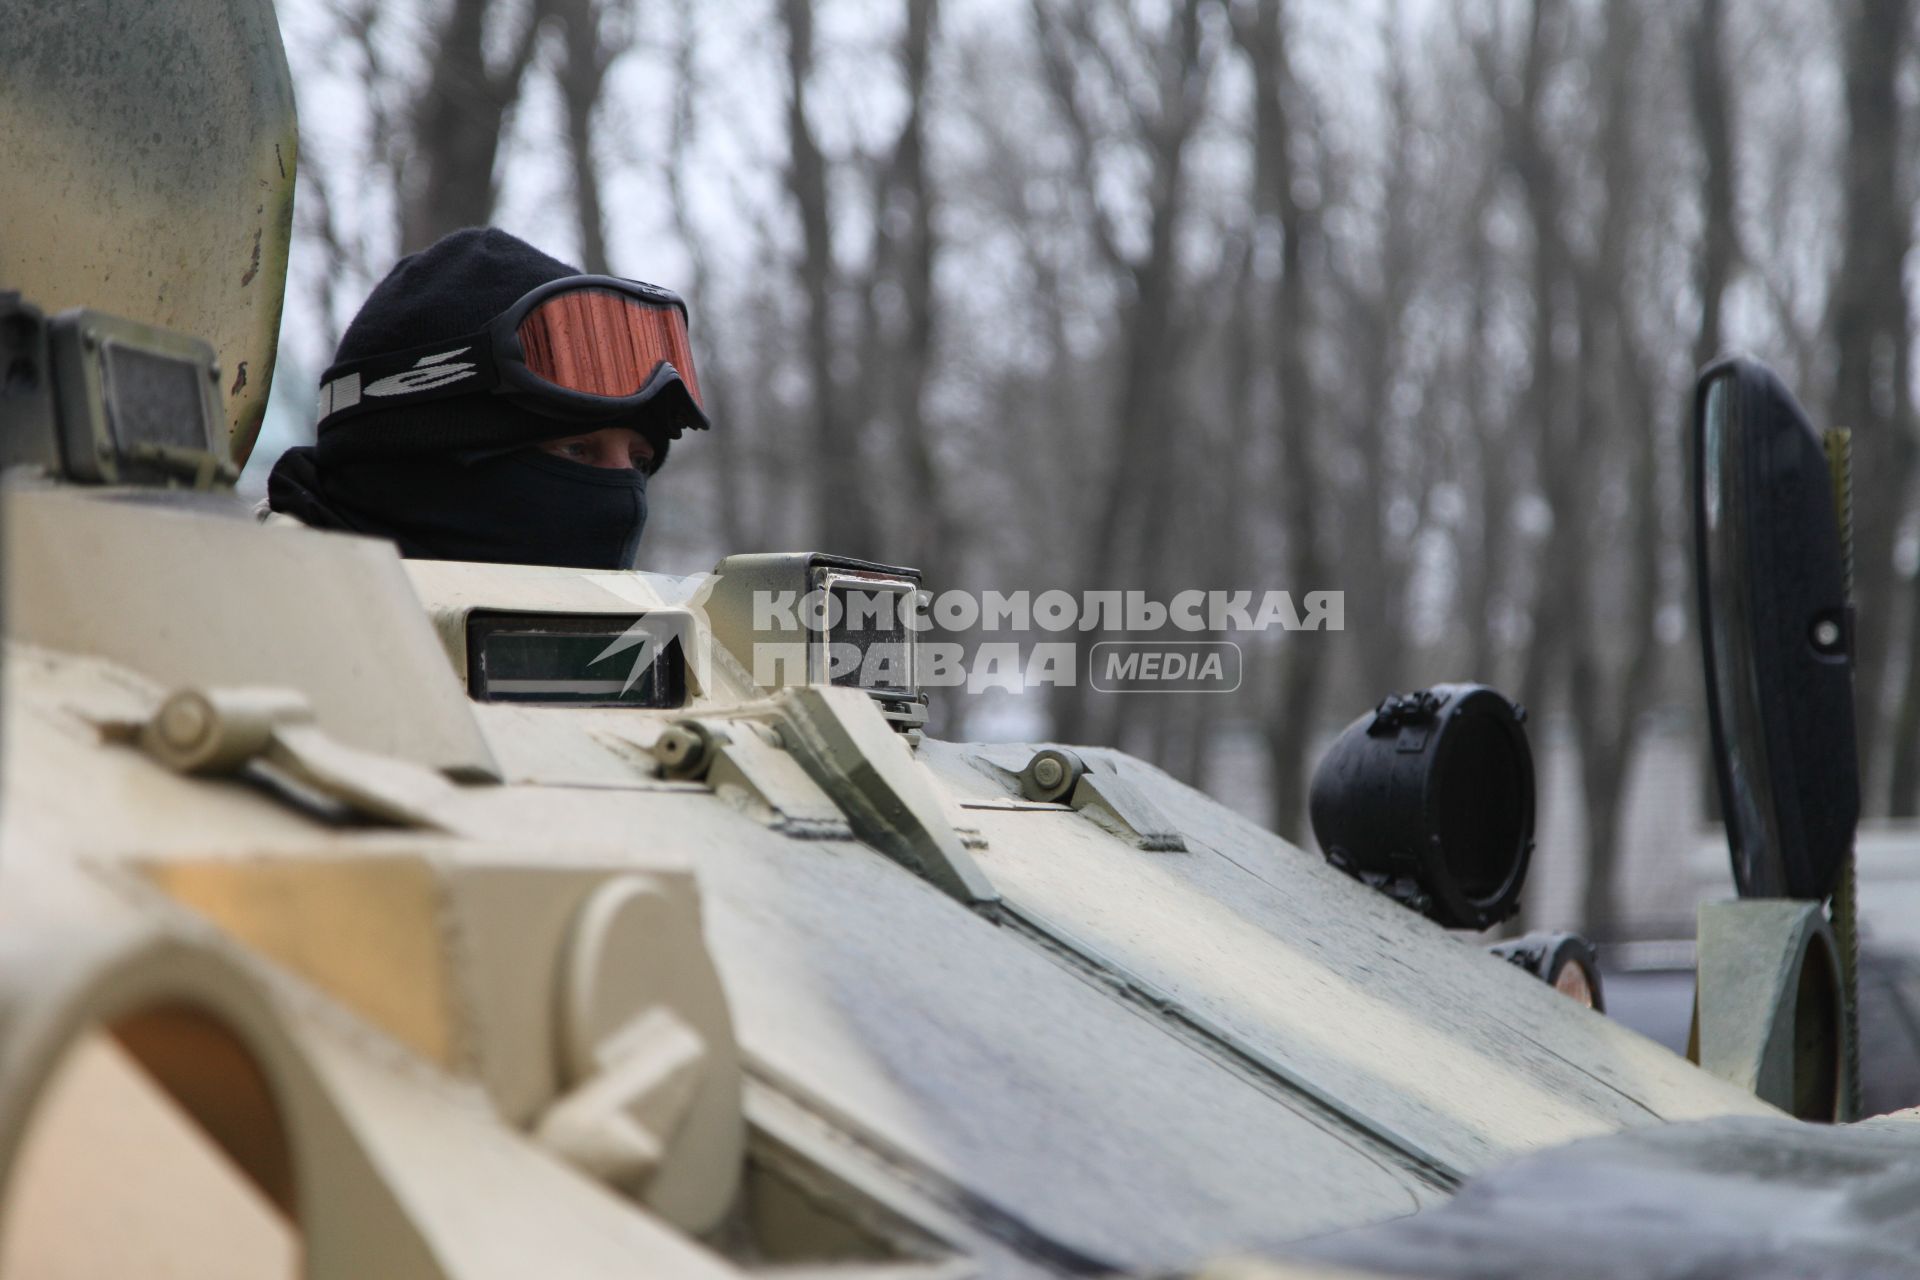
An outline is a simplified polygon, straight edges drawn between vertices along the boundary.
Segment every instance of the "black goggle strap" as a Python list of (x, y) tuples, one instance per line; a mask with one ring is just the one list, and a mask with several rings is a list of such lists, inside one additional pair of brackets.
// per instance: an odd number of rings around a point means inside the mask
[(320, 386), (317, 421), (321, 425), (346, 420), (372, 410), (495, 389), (501, 382), (492, 333), (484, 331), (476, 334), (335, 365), (327, 370)]

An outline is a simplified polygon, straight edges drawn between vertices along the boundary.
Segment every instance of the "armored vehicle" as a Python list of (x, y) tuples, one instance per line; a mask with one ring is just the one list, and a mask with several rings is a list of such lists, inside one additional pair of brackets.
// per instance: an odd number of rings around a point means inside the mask
[[(947, 743), (927, 737), (907, 626), (837, 626), (834, 606), (861, 595), (909, 605), (926, 586), (913, 571), (808, 553), (732, 555), (703, 578), (403, 560), (383, 541), (258, 523), (227, 488), (260, 423), (281, 305), (296, 139), (286, 69), (268, 0), (70, 0), (15, 7), (0, 55), (0, 149), (8, 175), (0, 259), (0, 453), (4, 458), (5, 757), (0, 807), (0, 1272), (8, 1276), (405, 1277), (1316, 1275), (1328, 1264), (1383, 1274), (1656, 1274), (1650, 1257), (1738, 1269), (1776, 1243), (1801, 1258), (1887, 1260), (1912, 1231), (1918, 1125), (1824, 1128), (1787, 1117), (1845, 1118), (1845, 955), (1821, 906), (1832, 866), (1795, 863), (1796, 884), (1767, 881), (1784, 835), (1755, 826), (1742, 864), (1761, 893), (1704, 922), (1696, 1065), (1605, 1019), (1577, 948), (1555, 940), (1492, 955), (1472, 933), (1511, 905), (1531, 842), (1532, 773), (1515, 708), (1481, 686), (1443, 686), (1387, 701), (1349, 730), (1315, 793), (1332, 862), (1306, 853), (1140, 762), (1106, 749)], [(768, 592), (823, 601), (820, 621), (777, 634), (754, 601)], [(1748, 754), (1733, 765), (1759, 815), (1780, 783)], [(1727, 720), (1733, 745), (1774, 727), (1758, 706)], [(835, 645), (898, 660), (834, 664)]]

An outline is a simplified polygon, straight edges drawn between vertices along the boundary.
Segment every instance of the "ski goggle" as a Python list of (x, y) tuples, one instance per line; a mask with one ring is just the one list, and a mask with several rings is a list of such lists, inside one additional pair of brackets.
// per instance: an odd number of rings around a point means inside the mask
[(605, 276), (580, 275), (551, 281), (532, 290), (477, 333), (331, 366), (321, 379), (319, 424), (343, 422), (368, 411), (484, 391), (503, 396), (538, 413), (570, 423), (612, 423), (651, 404), (663, 409), (670, 437), (678, 437), (683, 427), (707, 428), (689, 337), (685, 304), (676, 293), (647, 284)]

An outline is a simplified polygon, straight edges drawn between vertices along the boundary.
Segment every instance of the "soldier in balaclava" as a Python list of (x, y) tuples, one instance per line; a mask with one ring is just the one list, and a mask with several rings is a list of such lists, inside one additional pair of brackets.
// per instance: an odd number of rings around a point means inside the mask
[(682, 429), (708, 426), (690, 350), (685, 305), (676, 294), (644, 283), (581, 273), (503, 231), (488, 228), (457, 231), (399, 262), (368, 298), (347, 330), (321, 383), (317, 443), (283, 454), (269, 478), (268, 507), (309, 525), (388, 538), (410, 557), (616, 569), (632, 567), (647, 515), (647, 485)]

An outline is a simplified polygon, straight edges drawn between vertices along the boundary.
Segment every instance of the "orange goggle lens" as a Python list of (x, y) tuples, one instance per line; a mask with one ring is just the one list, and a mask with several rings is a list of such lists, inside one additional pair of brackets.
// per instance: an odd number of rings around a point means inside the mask
[(531, 310), (516, 329), (528, 369), (541, 379), (569, 391), (619, 398), (638, 393), (664, 362), (672, 365), (697, 405), (702, 403), (684, 313), (670, 304), (650, 304), (608, 289), (583, 288), (553, 295)]

